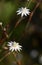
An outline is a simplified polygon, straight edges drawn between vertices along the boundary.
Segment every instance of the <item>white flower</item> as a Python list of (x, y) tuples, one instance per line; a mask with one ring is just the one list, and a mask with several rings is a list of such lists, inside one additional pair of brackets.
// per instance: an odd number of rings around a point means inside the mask
[(1, 27), (2, 26), (2, 22), (0, 22)]
[(17, 10), (17, 15), (21, 14), (21, 18), (22, 17), (25, 15), (26, 16), (30, 14), (30, 10), (29, 12), (30, 9), (28, 9), (25, 7), (26, 8), (21, 7), (22, 8), (19, 8), (18, 12)]
[(42, 55), (40, 56), (39, 57), (39, 63), (42, 64)]
[(19, 43), (14, 42), (16, 41), (12, 42), (13, 41), (9, 42), (8, 41), (9, 50), (13, 52), (14, 51), (18, 51), (22, 50), (21, 47), (23, 46), (19, 45)]

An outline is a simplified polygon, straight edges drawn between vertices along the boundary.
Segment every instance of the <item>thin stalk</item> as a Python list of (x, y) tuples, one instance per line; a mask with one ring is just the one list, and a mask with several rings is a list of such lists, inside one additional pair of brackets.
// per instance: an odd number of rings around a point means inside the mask
[(22, 17), (16, 22), (15, 27), (16, 28), (20, 22), (25, 18)]
[(8, 37), (8, 35), (6, 31), (6, 28), (2, 28), (4, 27), (2, 25), (1, 28), (4, 33), (6, 37), (7, 39)]
[(13, 53), (15, 58), (18, 65), (21, 65), (21, 60), (17, 60), (16, 57), (16, 56), (18, 53), (19, 52), (14, 52), (16, 53)]
[(28, 6), (28, 8), (32, 1), (33, 0), (31, 0), (25, 4), (25, 8), (26, 7)]
[(29, 19), (25, 28), (25, 31), (27, 31), (29, 27), (30, 23), (31, 20), (33, 15), (38, 7), (39, 7), (40, 3), (41, 2), (38, 2), (35, 7), (33, 11), (31, 13)]
[(7, 38), (8, 40), (9, 36), (7, 33), (6, 28), (3, 28), (3, 26), (0, 26), (2, 30), (3, 34), (4, 36), (5, 34), (5, 37), (1, 39), (0, 38), (0, 43), (3, 43)]
[(8, 55), (10, 55), (11, 52), (7, 52), (9, 53), (5, 54), (5, 56), (3, 56), (0, 60), (0, 62), (5, 59)]

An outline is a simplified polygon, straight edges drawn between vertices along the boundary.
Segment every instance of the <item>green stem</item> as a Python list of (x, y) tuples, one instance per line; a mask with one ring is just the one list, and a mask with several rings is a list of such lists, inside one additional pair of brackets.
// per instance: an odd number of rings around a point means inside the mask
[(31, 0), (24, 5), (27, 7), (29, 7), (30, 3), (31, 5), (32, 0)]

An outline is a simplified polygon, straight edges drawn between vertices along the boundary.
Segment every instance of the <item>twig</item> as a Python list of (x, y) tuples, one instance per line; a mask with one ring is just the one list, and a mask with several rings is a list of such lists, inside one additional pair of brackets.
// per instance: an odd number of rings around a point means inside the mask
[(21, 60), (17, 60), (16, 57), (16, 56), (18, 53), (19, 52), (14, 52), (16, 53), (13, 53), (15, 58), (18, 65), (21, 65)]
[(7, 54), (0, 59), (0, 63), (4, 58), (5, 60), (5, 56), (6, 57), (11, 54), (10, 53), (9, 51)]
[(31, 13), (29, 19), (25, 28), (25, 33), (29, 27), (30, 22), (34, 13), (35, 13), (35, 11), (38, 7), (40, 4), (40, 2), (38, 2), (35, 7), (33, 11)]
[(20, 65), (21, 65), (21, 61), (19, 60), (17, 60), (17, 64)]
[(9, 37), (6, 31), (6, 28), (3, 28), (3, 26), (0, 26), (2, 30), (3, 34), (4, 36), (5, 34), (5, 37), (1, 39), (0, 38), (0, 43), (3, 43), (6, 39), (10, 38)]
[[(0, 26), (2, 28), (3, 36), (5, 33), (5, 38), (0, 39), (0, 43), (3, 43), (6, 39), (7, 37), (8, 39), (8, 35), (6, 31), (3, 27), (4, 26)], [(4, 6), (4, 4), (5, 0), (0, 1), (2, 2), (1, 7), (2, 12), (3, 12)]]
[(27, 23), (24, 31), (23, 31), (20, 41), (26, 34), (27, 36), (28, 31), (27, 31), (29, 28), (32, 17), (35, 12), (35, 11), (38, 7), (40, 5), (41, 1), (39, 1), (32, 12), (31, 13), (29, 19)]
[(5, 38), (1, 39), (0, 38), (0, 43), (2, 43), (7, 39)]
[(15, 27), (15, 29), (24, 18), (22, 17), (16, 22)]
[(8, 35), (6, 31), (6, 28), (3, 28), (3, 26), (1, 26), (2, 30), (4, 33), (6, 37), (7, 39), (8, 37)]

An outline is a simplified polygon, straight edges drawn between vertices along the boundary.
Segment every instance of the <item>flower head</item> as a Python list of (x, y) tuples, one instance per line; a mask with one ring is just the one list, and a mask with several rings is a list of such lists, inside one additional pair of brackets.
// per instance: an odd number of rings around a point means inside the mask
[(2, 22), (0, 22), (1, 27), (2, 26)]
[(12, 42), (13, 41), (9, 42), (8, 41), (9, 50), (13, 52), (14, 51), (18, 51), (22, 50), (21, 47), (23, 46), (19, 45), (19, 43), (14, 42), (16, 41)]
[(26, 16), (30, 14), (29, 8), (28, 10), (25, 6), (25, 8), (22, 7), (18, 9), (20, 10), (17, 11), (17, 15), (21, 14), (21, 18), (22, 17), (25, 15)]

